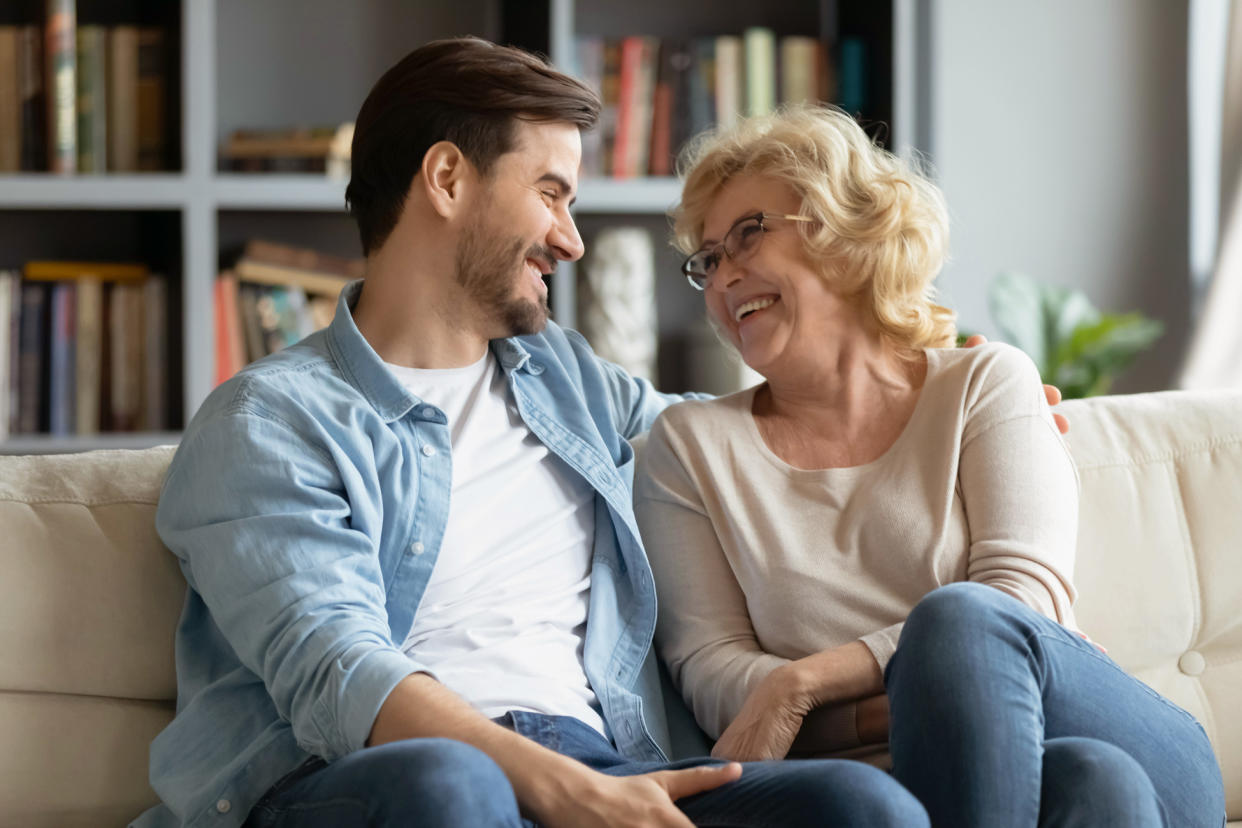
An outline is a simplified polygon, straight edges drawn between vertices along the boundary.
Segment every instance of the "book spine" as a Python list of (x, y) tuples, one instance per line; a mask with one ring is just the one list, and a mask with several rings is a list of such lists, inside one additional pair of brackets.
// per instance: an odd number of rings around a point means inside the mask
[(772, 30), (762, 27), (751, 27), (744, 32), (744, 55), (746, 86), (746, 114), (751, 117), (766, 115), (772, 111), (775, 105), (776, 86), (775, 69), (775, 37)]
[(0, 415), (4, 420), (4, 430), (11, 434), (18, 431), (20, 370), (22, 291), (22, 283), (19, 273), (10, 272), (11, 279), (9, 297), (8, 342), (8, 400), (7, 407), (0, 410)]
[(118, 283), (112, 286), (109, 305), (110, 371), (109, 420), (111, 431), (133, 431), (138, 427), (141, 408), (141, 386), (143, 370), (141, 342), (143, 329), (141, 285)]
[(109, 28), (107, 51), (108, 70), (107, 113), (106, 119), (107, 131), (108, 166), (111, 171), (130, 172), (138, 169), (138, 28), (129, 24)]
[(76, 8), (74, 0), (47, 0), (46, 47), (45, 46), (48, 85), (48, 135), (49, 167), (52, 172), (74, 173), (77, 167), (76, 62)]
[(0, 173), (17, 172), (21, 167), (21, 99), (19, 63), (19, 29), (15, 26), (0, 26)]
[(612, 177), (617, 178), (628, 178), (635, 175), (635, 170), (630, 168), (631, 154), (630, 143), (633, 139), (637, 114), (638, 77), (642, 46), (640, 36), (629, 36), (622, 39), (620, 49), (620, 56), (616, 130), (612, 156)]
[(216, 346), (215, 351), (215, 384), (218, 385), (226, 381), (245, 365), (245, 345), (243, 337), (240, 315), (237, 277), (230, 272), (226, 271), (218, 275), (214, 288)]
[(155, 27), (142, 27), (138, 33), (138, 76), (137, 80), (138, 130), (138, 166), (139, 170), (156, 171), (166, 169), (165, 125), (165, 43), (163, 30)]
[(733, 127), (738, 121), (742, 110), (742, 97), (743, 91), (740, 84), (740, 74), (742, 70), (742, 55), (741, 38), (734, 36), (726, 35), (715, 38), (715, 105), (717, 123), (723, 128)]
[(46, 429), (46, 365), (47, 327), (47, 284), (23, 282), (21, 292), (19, 355), (18, 415), (15, 432), (25, 434), (37, 433)]
[(638, 66), (634, 99), (634, 117), (631, 123), (631, 132), (628, 149), (629, 153), (628, 165), (631, 176), (644, 176), (648, 174), (649, 164), (655, 91), (657, 76), (659, 44), (655, 37), (639, 36)]
[(76, 325), (75, 286), (74, 282), (57, 282), (51, 286), (51, 313), (49, 329), (48, 416), (48, 430), (50, 434), (64, 436), (72, 433), (76, 424), (75, 403), (75, 329)]
[[(603, 89), (604, 57), (604, 39), (597, 36), (579, 36), (575, 43), (576, 76), (600, 96), (602, 103)], [(587, 177), (598, 177), (603, 175), (603, 131), (601, 123), (596, 129), (585, 132), (582, 136), (582, 174)]]
[(46, 171), (48, 167), (47, 157), (46, 104), (47, 96), (44, 83), (44, 69), (42, 33), (38, 26), (28, 25), (19, 29), (19, 80), (21, 119), (21, 170), (26, 171)]
[(10, 328), (15, 318), (13, 313), (14, 285), (17, 281), (16, 273), (0, 270), (0, 443), (8, 437), (10, 426), (10, 409), (12, 400), (11, 387), (11, 352), (12, 333)]
[(83, 277), (77, 283), (76, 396), (75, 412), (76, 416), (75, 432), (87, 436), (98, 432), (100, 425), (100, 409), (103, 303), (103, 283), (97, 278)]
[(77, 31), (77, 114), (78, 172), (105, 172), (107, 168), (106, 31), (101, 25), (80, 26)]
[(152, 274), (144, 281), (142, 289), (142, 316), (144, 323), (142, 342), (142, 358), (143, 374), (141, 427), (147, 430), (163, 431), (168, 427), (168, 331), (167, 286), (165, 277), (160, 274)]

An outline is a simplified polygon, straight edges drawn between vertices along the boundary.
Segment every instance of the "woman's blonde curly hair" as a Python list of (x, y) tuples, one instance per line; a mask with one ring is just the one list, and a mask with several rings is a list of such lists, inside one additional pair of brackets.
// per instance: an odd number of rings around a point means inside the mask
[(801, 213), (817, 220), (797, 225), (810, 259), (821, 264), (820, 274), (841, 295), (859, 298), (872, 312), (883, 334), (904, 357), (927, 347), (951, 347), (955, 341), (954, 312), (935, 303), (933, 281), (945, 261), (948, 230), (947, 210), (940, 189), (905, 161), (875, 145), (853, 118), (837, 109), (823, 106), (798, 105), (783, 108), (770, 115), (746, 119), (733, 128), (699, 135), (682, 153), (677, 168), (684, 182), (681, 202), (672, 212), (676, 245), (688, 255), (701, 248), (704, 218), (721, 189), (735, 176), (753, 174), (785, 181), (802, 199)]

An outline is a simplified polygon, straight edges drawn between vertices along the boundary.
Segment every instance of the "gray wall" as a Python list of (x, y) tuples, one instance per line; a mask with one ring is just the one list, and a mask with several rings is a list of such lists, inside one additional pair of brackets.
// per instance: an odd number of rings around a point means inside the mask
[(1081, 288), (1102, 310), (1140, 310), (1167, 323), (1165, 336), (1115, 387), (1122, 392), (1169, 388), (1186, 342), (1189, 301), (1188, 266), (1186, 80), (1187, 0), (931, 0), (931, 119), (928, 146), (952, 213), (951, 260), (940, 280), (942, 298), (959, 312), (959, 325), (996, 336), (986, 305), (986, 287), (997, 271), (1016, 270), (1046, 281)]

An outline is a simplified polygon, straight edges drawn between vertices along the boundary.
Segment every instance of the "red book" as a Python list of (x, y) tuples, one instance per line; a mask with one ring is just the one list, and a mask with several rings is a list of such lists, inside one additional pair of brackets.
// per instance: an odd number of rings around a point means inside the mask
[(245, 365), (245, 346), (239, 308), (238, 283), (237, 276), (228, 270), (218, 275), (214, 288), (215, 324), (215, 384), (218, 385), (226, 381)]
[(620, 65), (616, 129), (612, 160), (612, 173), (614, 178), (630, 178), (636, 173), (629, 167), (629, 159), (632, 153), (630, 146), (638, 113), (638, 84), (643, 45), (641, 38), (636, 35), (622, 38), (620, 50)]

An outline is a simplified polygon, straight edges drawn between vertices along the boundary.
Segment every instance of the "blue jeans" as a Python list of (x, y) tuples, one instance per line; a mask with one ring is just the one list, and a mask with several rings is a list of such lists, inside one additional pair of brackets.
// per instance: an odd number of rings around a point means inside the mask
[(890, 705), (890, 741), (894, 776), (924, 804), (934, 825), (948, 828), (1038, 826), (1221, 828), (1225, 814), (1222, 776), (1205, 731), (1193, 717), (1123, 671), (1092, 644), (997, 589), (964, 582), (940, 588), (923, 599), (908, 616), (896, 651), (884, 674)]
[[(322, 826), (418, 826), (422, 828), (529, 826), (520, 816), (512, 788), (498, 765), (480, 751), (462, 743), (442, 739), (413, 739), (362, 750), (328, 764), (313, 760), (273, 788), (252, 811), (246, 824), (255, 828), (318, 828)], [(841, 760), (804, 760), (746, 763), (740, 780), (676, 802), (695, 825), (741, 828), (745, 826), (895, 828), (921, 828), (929, 824), (921, 805), (886, 773), (861, 763)], [(714, 763), (710, 758), (672, 763), (635, 762), (624, 759), (604, 737), (576, 719), (512, 711), (496, 721), (533, 740), (605, 774), (621, 776)]]

